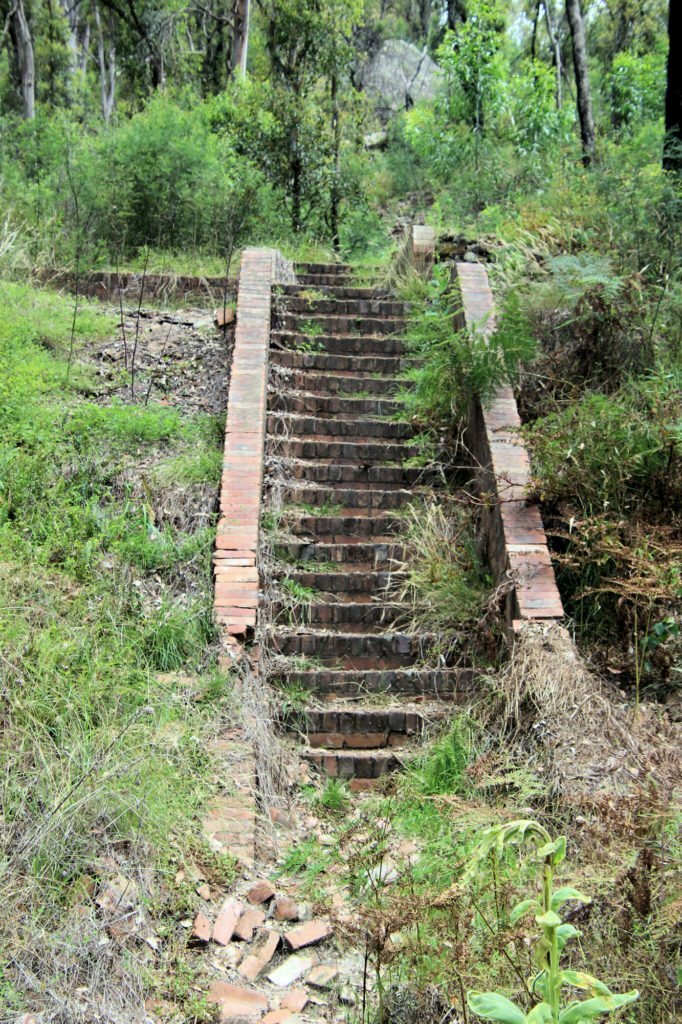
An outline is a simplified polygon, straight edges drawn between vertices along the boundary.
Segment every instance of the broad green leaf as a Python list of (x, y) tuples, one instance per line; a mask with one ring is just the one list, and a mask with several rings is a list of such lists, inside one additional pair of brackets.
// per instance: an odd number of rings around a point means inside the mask
[(577, 971), (567, 969), (562, 971), (562, 979), (565, 983), (577, 988), (589, 991), (596, 995), (610, 997), (612, 994), (608, 986), (587, 972)]
[(550, 910), (545, 913), (536, 917), (536, 922), (541, 926), (551, 928), (560, 926), (562, 922), (560, 918), (554, 911)]
[(556, 935), (559, 951), (562, 951), (568, 940), (574, 937), (581, 936), (582, 932), (569, 923), (565, 923), (557, 928)]
[(586, 904), (591, 902), (590, 897), (584, 895), (574, 888), (568, 886), (557, 889), (552, 896), (551, 903), (551, 909), (556, 911), (568, 900), (573, 899)]
[(521, 1009), (505, 997), (496, 993), (490, 993), (470, 992), (467, 998), (470, 1010), (485, 1019), (496, 1021), (500, 1024), (526, 1024), (526, 1016)]
[(547, 965), (547, 958), (550, 948), (550, 944), (544, 936), (544, 933), (536, 944), (533, 954), (533, 959), (535, 963), (541, 971), (545, 970)]
[(557, 865), (563, 862), (566, 856), (566, 838), (563, 835), (556, 840), (556, 851), (554, 859), (554, 864)]
[(535, 899), (527, 899), (518, 904), (510, 913), (510, 923), (514, 924), (530, 910), (533, 909), (539, 908), (539, 902)]
[(541, 1002), (530, 1011), (526, 1018), (527, 1024), (551, 1024), (552, 1020), (552, 1008), (545, 1002)]
[(639, 993), (636, 989), (631, 992), (622, 994), (615, 994), (608, 997), (597, 997), (580, 1002), (572, 1003), (559, 1014), (559, 1024), (580, 1024), (584, 1021), (589, 1021), (635, 1001), (639, 997)]
[(547, 843), (542, 846), (538, 847), (536, 852), (538, 857), (545, 858), (556, 853), (557, 849), (557, 841)]

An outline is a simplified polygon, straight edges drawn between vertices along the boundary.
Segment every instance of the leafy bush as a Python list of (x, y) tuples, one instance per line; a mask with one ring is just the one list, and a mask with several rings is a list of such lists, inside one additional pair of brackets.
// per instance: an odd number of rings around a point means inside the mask
[(567, 498), (575, 500), (587, 511), (627, 511), (633, 501), (660, 502), (663, 507), (682, 498), (682, 373), (660, 373), (633, 380), (616, 394), (610, 396), (588, 391), (578, 401), (559, 412), (542, 417), (526, 430), (539, 495), (545, 503)]
[(471, 400), (476, 397), (486, 404), (501, 383), (516, 380), (521, 365), (534, 357), (535, 346), (517, 300), (511, 295), (500, 317), (496, 331), (488, 337), (483, 331), (454, 330), (455, 311), (462, 306), (458, 283), (452, 279), (450, 266), (444, 265), (435, 269), (426, 301), (415, 305), (411, 314), (408, 336), (411, 354), (423, 361), (421, 366), (408, 370), (406, 377), (412, 384), (404, 393), (406, 412), (419, 420), (442, 425), (464, 416)]

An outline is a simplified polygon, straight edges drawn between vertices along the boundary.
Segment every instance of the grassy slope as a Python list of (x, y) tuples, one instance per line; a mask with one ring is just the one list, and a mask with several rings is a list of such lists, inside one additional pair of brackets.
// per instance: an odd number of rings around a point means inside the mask
[[(93, 306), (82, 308), (76, 325), (73, 367), (67, 369), (73, 302), (54, 294), (2, 281), (0, 288), (0, 670), (2, 681), (0, 757), (0, 845), (6, 856), (0, 876), (0, 947), (6, 952), (0, 967), (0, 1003), (17, 1010), (35, 1005), (16, 977), (46, 980), (63, 994), (77, 981), (89, 985), (90, 940), (77, 911), (92, 880), (124, 863), (130, 872), (147, 860), (158, 870), (146, 876), (144, 900), (160, 912), (169, 898), (164, 879), (197, 843), (191, 824), (212, 784), (203, 739), (229, 702), (229, 682), (216, 671), (211, 614), (211, 527), (190, 532), (162, 522), (160, 511), (173, 488), (212, 490), (220, 473), (221, 422), (209, 416), (184, 417), (171, 408), (118, 406), (97, 395), (97, 380), (81, 360), (87, 342), (113, 332), (112, 320)], [(33, 956), (38, 935), (41, 964)]]

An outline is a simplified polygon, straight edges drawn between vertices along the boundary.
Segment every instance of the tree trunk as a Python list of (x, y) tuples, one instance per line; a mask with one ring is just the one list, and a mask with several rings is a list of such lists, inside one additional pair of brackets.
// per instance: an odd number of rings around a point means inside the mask
[(22, 112), (25, 119), (29, 120), (35, 118), (35, 66), (33, 45), (31, 33), (22, 0), (16, 0), (11, 19), (11, 35), (19, 74), (22, 102)]
[(561, 51), (561, 47), (558, 32), (555, 31), (553, 15), (551, 9), (551, 0), (544, 0), (543, 6), (545, 13), (545, 19), (548, 36), (553, 50), (553, 58), (556, 74), (556, 97), (557, 109), (561, 110), (562, 104), (562, 76), (563, 72)]
[(246, 76), (250, 22), (250, 0), (237, 0), (234, 6), (234, 30), (232, 54), (232, 69), (238, 69), (242, 77)]
[(109, 125), (115, 105), (116, 67), (115, 48), (113, 41), (108, 48), (105, 44), (105, 39), (99, 7), (95, 4), (94, 9), (95, 20), (97, 31), (97, 52), (99, 69), (101, 109), (104, 122)]
[(332, 110), (331, 125), (332, 129), (334, 162), (332, 184), (330, 198), (330, 224), (333, 248), (337, 253), (340, 248), (339, 219), (340, 191), (340, 159), (341, 137), (340, 115), (338, 97), (338, 80), (335, 72), (331, 80), (331, 96)]
[(590, 165), (595, 156), (595, 134), (590, 91), (588, 66), (583, 17), (579, 0), (566, 0), (566, 7), (572, 41), (573, 57), (577, 94), (577, 102), (583, 155), (582, 159), (585, 166)]
[(682, 69), (680, 57), (682, 42), (682, 6), (679, 0), (669, 0), (669, 19), (668, 23), (669, 49), (667, 68), (667, 82), (665, 100), (665, 125), (666, 135), (663, 156), (663, 168), (682, 174)]
[(447, 27), (452, 30), (455, 30), (458, 24), (467, 21), (467, 15), (465, 0), (447, 0)]

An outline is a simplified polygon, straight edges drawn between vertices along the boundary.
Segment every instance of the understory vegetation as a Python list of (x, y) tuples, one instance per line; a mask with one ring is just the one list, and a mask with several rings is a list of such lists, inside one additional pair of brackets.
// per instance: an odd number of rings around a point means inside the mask
[[(95, 956), (100, 940), (91, 897), (121, 875), (159, 919), (182, 898), (168, 883), (188, 857), (195, 857), (217, 872), (225, 869), (196, 838), (193, 822), (213, 788), (204, 742), (231, 708), (230, 681), (217, 669), (211, 608), (214, 461), (222, 439), (220, 418), (186, 415), (152, 401), (147, 406), (113, 402), (98, 378), (90, 352), (97, 339), (113, 332), (113, 317), (88, 304), (74, 321), (72, 300), (3, 281), (0, 338), (0, 661), (2, 665), (0, 844), (4, 852), (0, 881), (2, 948), (12, 953), (13, 978), (24, 977), (21, 989), (0, 969), (2, 1012), (30, 1010), (32, 997), (46, 984), (61, 988), (69, 977), (122, 1011), (144, 984), (144, 953), (135, 971), (125, 965), (125, 949), (115, 942)], [(181, 488), (187, 516), (178, 515), (177, 489)], [(154, 875), (139, 873), (145, 859), (158, 870)]]

